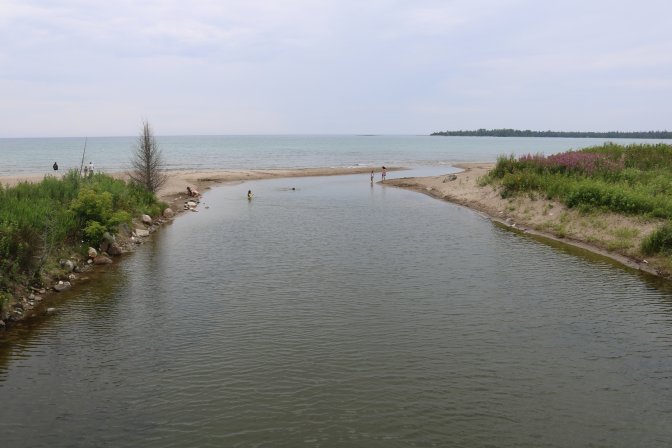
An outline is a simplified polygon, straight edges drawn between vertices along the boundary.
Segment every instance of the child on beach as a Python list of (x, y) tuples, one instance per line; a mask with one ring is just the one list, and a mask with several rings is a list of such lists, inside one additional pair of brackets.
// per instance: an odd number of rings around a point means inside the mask
[(374, 181), (374, 170), (372, 170), (370, 176), (370, 180), (372, 184)]
[(386, 167), (384, 166), (383, 165), (381, 173), (381, 178), (383, 182), (386, 178)]

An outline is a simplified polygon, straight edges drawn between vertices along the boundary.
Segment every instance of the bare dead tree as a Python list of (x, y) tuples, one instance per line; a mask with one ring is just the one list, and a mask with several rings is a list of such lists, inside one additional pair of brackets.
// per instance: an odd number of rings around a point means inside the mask
[(143, 127), (141, 135), (137, 139), (136, 147), (131, 160), (131, 169), (129, 176), (132, 181), (141, 185), (151, 192), (156, 193), (163, 186), (167, 179), (164, 170), (165, 163), (162, 157), (162, 153), (155, 139), (151, 128), (148, 122), (143, 121)]

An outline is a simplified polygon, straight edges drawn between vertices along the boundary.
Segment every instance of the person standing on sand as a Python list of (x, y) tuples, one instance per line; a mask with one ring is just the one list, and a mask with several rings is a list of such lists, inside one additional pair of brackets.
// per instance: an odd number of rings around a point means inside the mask
[(382, 181), (385, 181), (386, 177), (386, 168), (384, 165), (382, 168), (381, 175)]

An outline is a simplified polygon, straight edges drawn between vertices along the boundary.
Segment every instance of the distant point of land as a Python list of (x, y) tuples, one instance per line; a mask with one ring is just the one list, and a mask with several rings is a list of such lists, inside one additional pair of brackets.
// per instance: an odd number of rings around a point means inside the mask
[(547, 131), (516, 130), (514, 129), (493, 129), (491, 130), (483, 129), (469, 131), (467, 130), (434, 132), (430, 136), (479, 136), (502, 137), (551, 137), (574, 138), (624, 138), (647, 139), (672, 139), (672, 132), (668, 131), (648, 131), (626, 132), (617, 131), (601, 132)]

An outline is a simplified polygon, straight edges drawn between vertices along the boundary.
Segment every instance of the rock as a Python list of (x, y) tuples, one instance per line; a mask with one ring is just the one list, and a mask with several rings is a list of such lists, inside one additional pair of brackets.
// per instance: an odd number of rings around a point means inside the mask
[(142, 217), (142, 222), (147, 225), (151, 225), (152, 223), (152, 219), (149, 215), (143, 214)]
[(41, 294), (45, 294), (46, 293), (46, 289), (42, 288), (38, 291), (40, 295)]
[(92, 259), (96, 257), (98, 254), (95, 248), (91, 247), (89, 247), (88, 252), (88, 257)]
[(93, 263), (96, 265), (100, 265), (111, 264), (112, 262), (112, 260), (106, 256), (100, 255), (93, 259)]
[(122, 254), (122, 250), (118, 243), (115, 242), (110, 244), (108, 248), (107, 253), (112, 256), (117, 256)]
[(166, 208), (163, 213), (163, 215), (164, 217), (169, 219), (174, 217), (174, 211), (170, 208)]
[(198, 204), (196, 202), (192, 201), (188, 201), (187, 204), (188, 207), (191, 208), (196, 207)]
[(89, 264), (93, 263), (93, 260), (92, 259), (88, 259), (87, 262)]
[(61, 292), (71, 287), (71, 283), (66, 281), (67, 282), (59, 281), (59, 283), (53, 286), (53, 289), (57, 292)]
[(0, 320), (0, 330), (4, 330), (6, 326), (5, 322), (2, 320)]
[(63, 259), (59, 261), (60, 266), (64, 268), (66, 271), (71, 272), (75, 269), (75, 265), (73, 261)]
[(109, 242), (105, 241), (103, 241), (100, 246), (100, 251), (103, 252), (108, 252), (108, 251), (110, 244)]
[(57, 310), (57, 309), (53, 307), (50, 307), (46, 309), (46, 314), (54, 314)]
[(35, 300), (36, 295), (32, 293), (31, 293), (28, 298), (30, 299), (28, 300)]
[(511, 218), (507, 218), (505, 222), (509, 225), (513, 225), (514, 223), (513, 219)]
[(77, 278), (75, 274), (71, 274), (68, 276), (69, 280), (75, 280)]
[(445, 177), (447, 178), (444, 178), (443, 183), (450, 182), (448, 181), (453, 181), (457, 179), (457, 176), (454, 174), (450, 174)]
[(149, 231), (144, 229), (136, 229), (135, 232), (137, 236), (141, 237), (145, 237), (149, 236)]

